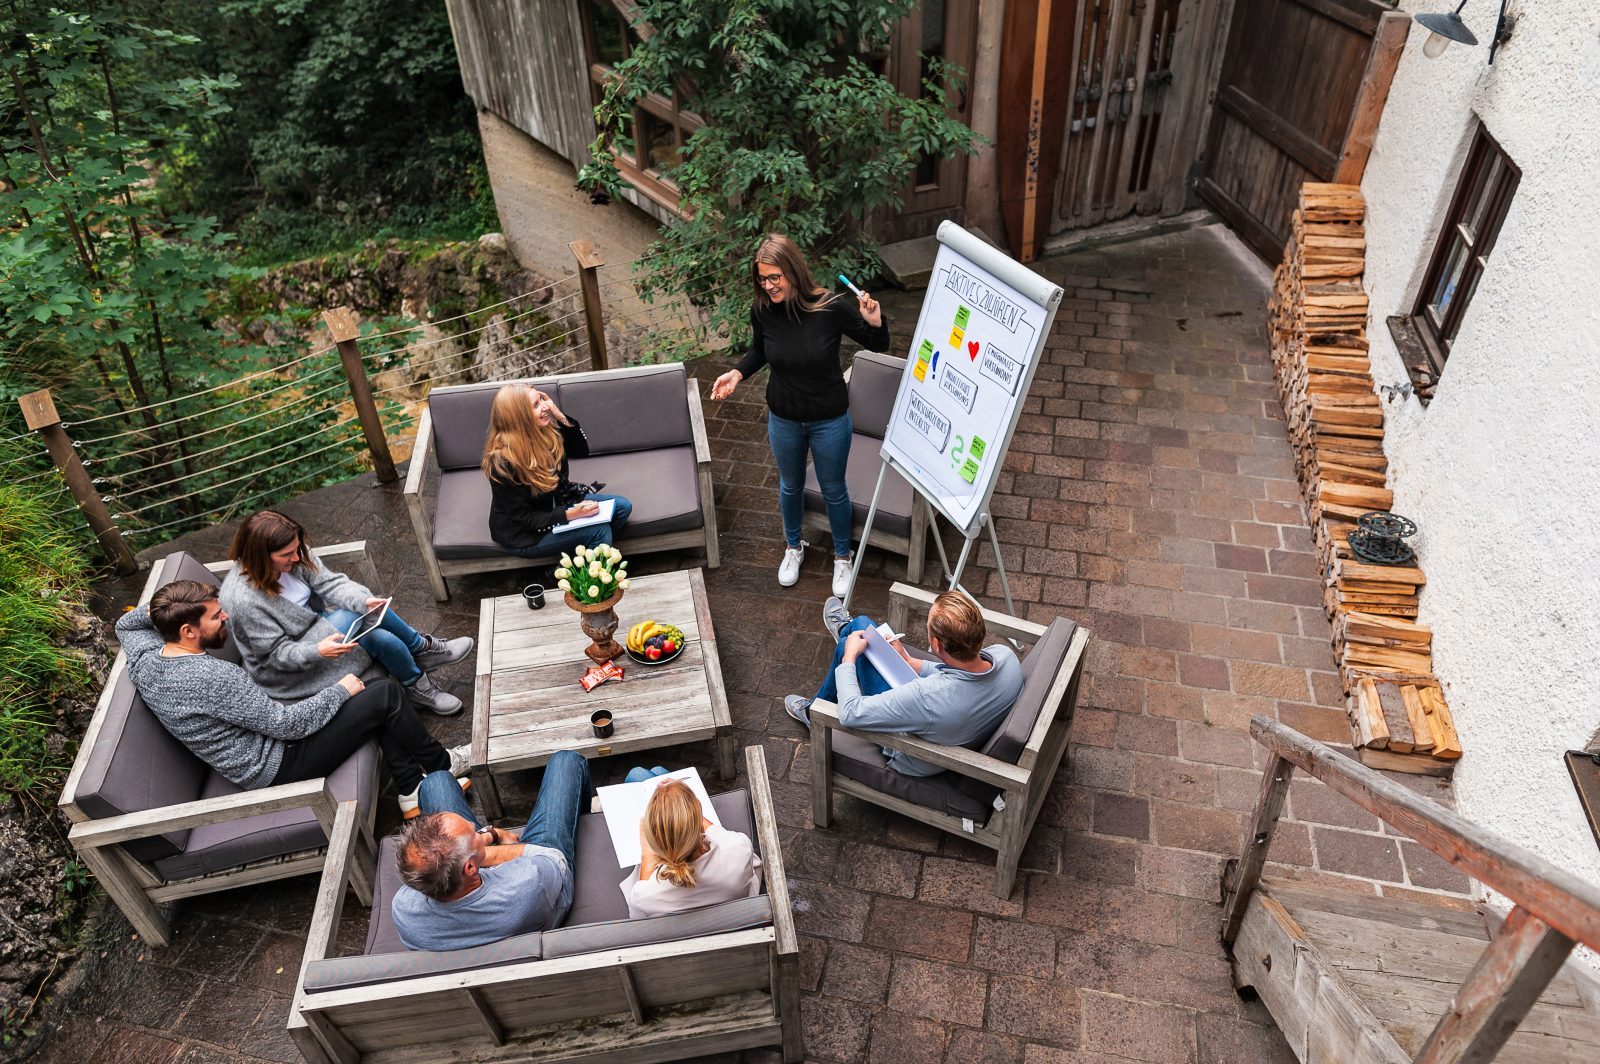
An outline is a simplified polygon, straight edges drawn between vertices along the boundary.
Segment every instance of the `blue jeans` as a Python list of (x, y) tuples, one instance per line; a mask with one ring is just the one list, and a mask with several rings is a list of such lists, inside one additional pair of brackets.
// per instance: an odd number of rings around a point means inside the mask
[(530, 548), (507, 549), (509, 553), (528, 558), (551, 556), (569, 553), (578, 546), (594, 547), (615, 542), (633, 512), (631, 502), (623, 496), (605, 494), (585, 495), (585, 500), (597, 501), (614, 500), (615, 506), (612, 521), (563, 532), (549, 532)]
[[(528, 821), (520, 833), (523, 844), (551, 847), (565, 854), (569, 870), (575, 870), (575, 846), (577, 821), (592, 794), (588, 762), (574, 751), (557, 751), (546, 765), (538, 796)], [(449, 771), (437, 771), (424, 776), (419, 793), (419, 811), (425, 815), (444, 812), (454, 813), (480, 828), (484, 826), (472, 810), (458, 782)]]
[(768, 420), (769, 443), (780, 475), (780, 508), (787, 547), (798, 547), (801, 539), (807, 452), (809, 447), (828, 518), (836, 557), (847, 557), (850, 553), (853, 513), (845, 477), (853, 430), (850, 414), (846, 413), (832, 419), (809, 422), (794, 421), (769, 413)]
[[(814, 697), (837, 705), (838, 693), (834, 672), (842, 661), (847, 640), (850, 634), (876, 627), (877, 623), (865, 615), (859, 615), (841, 628), (828, 672), (820, 688)], [(855, 665), (861, 693), (865, 696), (884, 693), (892, 689), (867, 659), (864, 654), (857, 657)]]
[(648, 769), (641, 766), (630, 769), (625, 778), (626, 783), (637, 783), (652, 778), (667, 774), (669, 770), (660, 766)]
[[(392, 676), (408, 687), (416, 683), (423, 673), (416, 663), (413, 655), (424, 646), (424, 638), (404, 621), (391, 605), (379, 628), (358, 640), (358, 644)], [(345, 608), (325, 612), (322, 616), (342, 634), (361, 615)]]

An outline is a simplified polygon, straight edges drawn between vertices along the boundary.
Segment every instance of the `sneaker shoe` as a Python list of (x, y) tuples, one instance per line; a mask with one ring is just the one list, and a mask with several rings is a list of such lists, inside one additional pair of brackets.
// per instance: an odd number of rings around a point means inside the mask
[(410, 696), (413, 706), (426, 709), (440, 716), (451, 716), (460, 713), (463, 708), (463, 702), (457, 697), (439, 688), (430, 677), (424, 674), (413, 684), (405, 689)]
[[(417, 789), (397, 797), (403, 820), (409, 820), (417, 817), (420, 813), (419, 803), (420, 785)], [(464, 793), (470, 790), (472, 783), (471, 778), (458, 778), (457, 781)]]
[(460, 777), (469, 776), (471, 768), (470, 743), (447, 749), (450, 759), (449, 770), (453, 776)]
[(812, 699), (797, 695), (787, 695), (784, 700), (784, 706), (788, 714), (793, 718), (809, 729), (810, 725), (808, 709)]
[(834, 597), (841, 598), (848, 594), (851, 588), (853, 575), (853, 554), (843, 557), (835, 557), (831, 590)]
[(823, 617), (825, 626), (833, 638), (837, 641), (844, 626), (850, 621), (850, 616), (840, 597), (836, 596), (828, 599), (824, 605)]
[(781, 586), (786, 587), (794, 586), (798, 582), (805, 549), (809, 544), (802, 540), (798, 547), (787, 547), (778, 572), (778, 579)]
[(424, 647), (413, 653), (413, 657), (419, 668), (426, 672), (458, 662), (475, 650), (475, 639), (465, 636), (447, 640), (442, 640), (432, 635), (424, 635)]

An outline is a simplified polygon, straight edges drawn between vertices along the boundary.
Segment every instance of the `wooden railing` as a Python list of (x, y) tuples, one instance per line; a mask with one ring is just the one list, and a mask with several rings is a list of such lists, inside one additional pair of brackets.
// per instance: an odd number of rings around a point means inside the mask
[(1258, 715), (1251, 720), (1251, 736), (1270, 751), (1246, 849), (1236, 866), (1224, 904), (1222, 940), (1231, 948), (1260, 877), (1295, 767), (1301, 769), (1484, 885), (1510, 899), (1514, 906), (1413, 1061), (1417, 1064), (1492, 1060), (1558, 971), (1576, 943), (1600, 949), (1600, 889), (1450, 810), (1420, 797), (1377, 772), (1277, 722)]

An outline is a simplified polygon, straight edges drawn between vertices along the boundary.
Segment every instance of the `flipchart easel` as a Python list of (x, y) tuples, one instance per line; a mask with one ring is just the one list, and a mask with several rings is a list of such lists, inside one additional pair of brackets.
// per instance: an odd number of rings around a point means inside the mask
[[(925, 505), (944, 576), (952, 589), (968, 590), (959, 582), (978, 539), (986, 528), (1008, 613), (1015, 609), (989, 503), (1064, 290), (949, 220), (936, 233), (939, 249), (880, 453), (882, 461), (853, 566), (848, 605), (877, 513), (885, 477), (891, 467), (909, 482), (916, 495), (913, 505)], [(937, 517), (943, 515), (965, 539), (953, 568), (937, 528)]]

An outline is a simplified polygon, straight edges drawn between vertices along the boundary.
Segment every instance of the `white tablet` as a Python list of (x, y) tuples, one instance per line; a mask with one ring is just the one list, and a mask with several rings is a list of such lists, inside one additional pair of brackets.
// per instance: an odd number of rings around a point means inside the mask
[(380, 605), (369, 610), (353, 621), (343, 635), (343, 642), (354, 643), (379, 628), (383, 621), (393, 597), (382, 600)]

